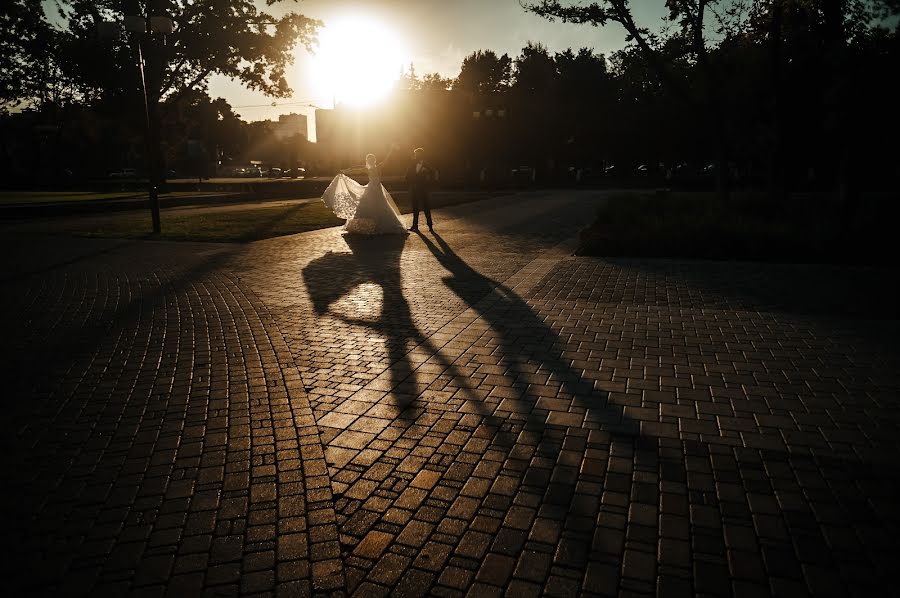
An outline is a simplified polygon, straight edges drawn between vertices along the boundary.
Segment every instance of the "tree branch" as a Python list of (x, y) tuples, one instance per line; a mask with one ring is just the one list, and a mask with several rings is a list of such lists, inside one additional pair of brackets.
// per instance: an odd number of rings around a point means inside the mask
[(175, 67), (170, 71), (170, 75), (167, 79), (166, 83), (161, 87), (160, 92), (160, 96), (165, 95), (169, 90), (173, 88), (178, 72), (181, 68), (187, 61), (187, 56), (183, 56)]
[(187, 93), (191, 90), (211, 73), (213, 69), (211, 67), (201, 70), (198, 74), (191, 82), (184, 86), (162, 103), (164, 116), (168, 115), (170, 109)]
[(635, 23), (629, 10), (624, 6), (625, 2), (613, 2), (622, 19), (614, 19), (622, 25), (637, 44), (639, 49), (644, 57), (673, 90), (686, 101), (693, 103), (694, 99), (678, 78), (672, 72), (669, 66), (649, 43), (643, 35), (640, 29)]

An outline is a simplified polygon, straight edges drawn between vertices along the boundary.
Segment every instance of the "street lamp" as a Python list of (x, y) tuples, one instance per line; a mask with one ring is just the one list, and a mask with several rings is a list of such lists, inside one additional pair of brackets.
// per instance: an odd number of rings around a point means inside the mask
[[(147, 91), (143, 45), (144, 37), (156, 34), (166, 35), (175, 32), (175, 23), (165, 12), (168, 0), (147, 0), (142, 11), (138, 0), (123, 0), (122, 5), (123, 18), (122, 25), (126, 31), (135, 34), (146, 124), (147, 159), (149, 172), (148, 181), (148, 192), (154, 233), (161, 233), (159, 194), (161, 167), (159, 162), (160, 146), (159, 126), (157, 110), (158, 98), (154, 97), (151, 101)], [(116, 36), (120, 30), (119, 24), (104, 22), (97, 25), (100, 36)]]

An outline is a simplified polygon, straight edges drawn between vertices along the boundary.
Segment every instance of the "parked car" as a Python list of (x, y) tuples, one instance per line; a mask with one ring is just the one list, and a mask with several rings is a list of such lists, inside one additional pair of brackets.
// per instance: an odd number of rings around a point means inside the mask
[(244, 176), (244, 168), (236, 166), (228, 166), (222, 168), (221, 172), (221, 176), (228, 177), (240, 177)]
[(519, 167), (511, 168), (510, 175), (514, 180), (523, 181), (534, 181), (536, 176), (534, 168), (527, 166), (517, 166)]
[(109, 178), (137, 178), (137, 173), (135, 168), (124, 168), (120, 170), (109, 173)]
[(582, 183), (592, 181), (595, 177), (596, 173), (594, 168), (588, 167), (583, 167), (571, 166), (567, 168), (567, 173), (570, 180), (577, 183)]
[(272, 178), (279, 178), (282, 176), (283, 172), (281, 168), (275, 167), (271, 167), (273, 168), (268, 169), (268, 176)]
[(306, 169), (301, 167), (296, 167), (298, 168), (288, 169), (283, 171), (283, 176), (290, 178), (304, 178), (306, 174)]

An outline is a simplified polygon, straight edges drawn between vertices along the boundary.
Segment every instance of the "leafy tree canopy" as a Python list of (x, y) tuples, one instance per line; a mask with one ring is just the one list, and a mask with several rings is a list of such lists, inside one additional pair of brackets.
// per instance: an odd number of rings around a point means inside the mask
[(530, 93), (549, 91), (555, 80), (557, 68), (553, 58), (543, 44), (530, 42), (522, 49), (521, 55), (515, 59), (515, 65), (514, 88)]
[(49, 22), (40, 3), (33, 0), (7, 0), (0, 9), (0, 104), (16, 105), (25, 97), (39, 103), (49, 98), (58, 90), (54, 77), (56, 66), (53, 53), (58, 44), (59, 33)]
[(454, 89), (458, 89), (480, 93), (495, 93), (508, 88), (511, 82), (512, 68), (512, 61), (506, 53), (499, 57), (492, 50), (479, 50), (465, 57), (461, 66), (461, 71), (454, 84)]
[(414, 64), (410, 64), (409, 70), (402, 73), (400, 79), (397, 84), (397, 88), (402, 90), (413, 91), (425, 90), (428, 91), (441, 91), (448, 90), (453, 83), (452, 79), (442, 77), (439, 73), (430, 73), (420, 78), (416, 75)]
[[(84, 96), (116, 95), (136, 88), (135, 49), (137, 36), (120, 28), (111, 38), (99, 35), (98, 25), (103, 22), (121, 24), (126, 12), (170, 16), (176, 22), (176, 32), (167, 36), (155, 35), (143, 40), (148, 92), (156, 99), (172, 101), (193, 90), (204, 90), (211, 75), (216, 74), (234, 78), (247, 87), (275, 97), (286, 97), (292, 92), (285, 78), (286, 69), (293, 63), (295, 45), (301, 44), (309, 49), (314, 43), (320, 22), (293, 11), (277, 17), (258, 6), (253, 0), (150, 0), (146, 2), (111, 0), (55, 0), (58, 15), (51, 22), (35, 0), (15, 0), (0, 10), (0, 24), (10, 23), (15, 28), (3, 27), (3, 64), (21, 65), (20, 70), (37, 65), (54, 65), (71, 86)], [(9, 85), (4, 85), (4, 100), (31, 100), (40, 94), (29, 86), (7, 92)], [(265, 0), (266, 7), (297, 0)]]

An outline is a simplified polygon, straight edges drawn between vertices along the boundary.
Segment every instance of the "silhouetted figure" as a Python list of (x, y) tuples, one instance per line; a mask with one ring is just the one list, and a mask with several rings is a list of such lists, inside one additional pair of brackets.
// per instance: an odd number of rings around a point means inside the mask
[[(581, 379), (581, 375), (562, 355), (562, 350), (556, 344), (559, 335), (539, 317), (528, 303), (507, 286), (480, 273), (459, 256), (439, 234), (434, 233), (434, 243), (428, 237), (421, 237), (426, 247), (451, 276), (443, 279), (446, 286), (477, 312), (494, 332), (506, 364), (509, 368), (506, 375), (514, 378), (513, 387), (523, 390), (520, 400), (532, 404), (537, 399), (526, 392), (528, 383), (518, 379), (520, 375), (531, 373), (531, 366), (539, 364), (551, 378), (560, 383), (562, 389), (579, 407), (594, 409), (607, 430), (618, 436), (633, 439), (639, 435), (638, 425), (617, 406), (609, 403), (607, 392), (594, 390), (592, 383)], [(523, 337), (544, 339), (542, 343), (535, 345), (522, 344)], [(543, 428), (543, 420), (531, 422), (538, 429)]]
[(407, 170), (406, 181), (409, 186), (413, 212), (413, 222), (410, 231), (418, 231), (419, 210), (424, 210), (426, 220), (429, 230), (433, 230), (433, 225), (429, 202), (429, 188), (434, 178), (434, 171), (424, 159), (424, 148), (417, 148), (414, 152), (414, 158)]
[[(352, 253), (328, 253), (310, 262), (303, 270), (302, 274), (317, 314), (326, 314), (352, 325), (367, 327), (384, 337), (393, 390), (398, 396), (398, 414), (416, 397), (414, 367), (407, 356), (412, 347), (426, 340), (413, 322), (410, 307), (403, 293), (400, 261), (407, 235), (384, 235), (380, 236), (346, 235), (344, 239)], [(355, 314), (333, 309), (333, 304), (363, 283), (374, 283), (382, 289), (381, 312), (377, 319), (362, 318)]]

